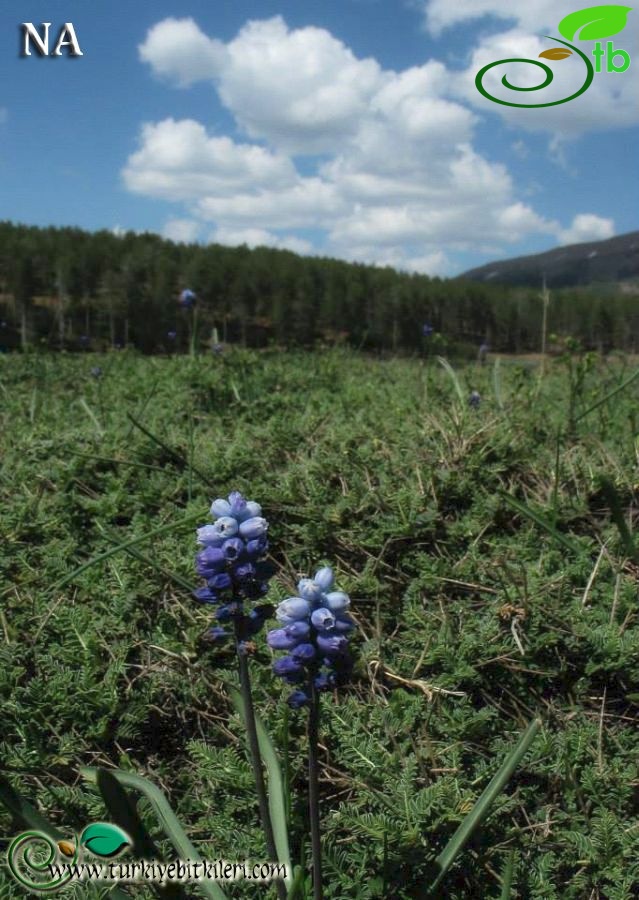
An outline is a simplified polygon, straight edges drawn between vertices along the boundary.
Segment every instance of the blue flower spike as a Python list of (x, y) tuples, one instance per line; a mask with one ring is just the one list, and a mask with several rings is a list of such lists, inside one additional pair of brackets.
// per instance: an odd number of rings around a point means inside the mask
[(237, 624), (240, 642), (250, 645), (248, 638), (258, 633), (273, 610), (272, 606), (263, 604), (245, 610), (245, 601), (257, 601), (267, 593), (270, 574), (264, 560), (268, 547), (267, 535), (268, 524), (258, 503), (246, 500), (240, 492), (234, 491), (228, 497), (214, 500), (210, 510), (213, 521), (197, 528), (197, 541), (201, 548), (195, 557), (196, 573), (206, 581), (206, 586), (198, 588), (193, 595), (200, 603), (217, 607), (215, 614), (218, 624), (208, 633), (209, 639), (218, 643), (230, 635), (222, 626), (226, 623)]
[[(272, 670), (290, 684), (312, 683), (317, 691), (326, 691), (346, 682), (352, 668), (347, 635), (355, 626), (347, 611), (351, 603), (348, 594), (333, 589), (334, 577), (331, 567), (323, 567), (317, 571), (314, 577), (301, 579), (297, 587), (298, 595), (284, 600), (278, 605), (275, 615), (281, 627), (268, 631), (267, 642), (273, 651), (286, 651), (286, 655), (277, 659)], [(294, 710), (310, 704), (309, 691), (298, 686), (289, 696), (288, 703)]]

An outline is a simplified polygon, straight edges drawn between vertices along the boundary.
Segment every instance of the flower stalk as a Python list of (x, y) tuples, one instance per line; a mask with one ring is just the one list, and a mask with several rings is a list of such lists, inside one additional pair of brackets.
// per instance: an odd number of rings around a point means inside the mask
[[(248, 657), (244, 649), (240, 620), (236, 618), (234, 624), (241, 694), (244, 702), (245, 718), (252, 767), (255, 780), (259, 812), (269, 859), (277, 863), (278, 859), (270, 813), (257, 732), (248, 661)], [(278, 879), (275, 884), (279, 900), (286, 900), (287, 891), (283, 882)]]
[(308, 761), (309, 803), (309, 811), (311, 838), (313, 892), (313, 900), (323, 900), (322, 877), (322, 862), (320, 828), (319, 799), (319, 781), (318, 777), (319, 769), (318, 750), (320, 710), (320, 697), (313, 677), (310, 677), (308, 686), (309, 696), (309, 708), (307, 729), (309, 750)]

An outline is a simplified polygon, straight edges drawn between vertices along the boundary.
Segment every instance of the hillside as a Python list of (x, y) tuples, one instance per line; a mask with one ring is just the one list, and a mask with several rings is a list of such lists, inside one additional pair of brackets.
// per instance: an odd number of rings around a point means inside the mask
[(460, 278), (487, 283), (532, 287), (538, 287), (545, 275), (549, 287), (555, 288), (568, 287), (584, 287), (598, 282), (617, 283), (639, 278), (639, 230), (605, 240), (582, 243), (560, 247), (542, 253), (494, 262), (463, 273)]

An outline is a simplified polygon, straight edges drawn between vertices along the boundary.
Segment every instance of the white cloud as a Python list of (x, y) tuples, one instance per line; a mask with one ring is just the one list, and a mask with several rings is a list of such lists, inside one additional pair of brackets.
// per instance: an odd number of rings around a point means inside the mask
[(376, 245), (352, 245), (343, 257), (352, 261), (373, 260), (375, 265), (382, 267), (388, 266), (400, 270), (433, 276), (444, 276), (452, 274), (454, 266), (444, 251), (438, 250), (431, 253), (420, 255), (418, 249), (411, 253), (406, 252), (406, 248), (386, 248), (381, 250)]
[(157, 75), (173, 81), (180, 87), (186, 87), (199, 80), (213, 78), (216, 72), (220, 70), (225, 60), (225, 47), (220, 41), (208, 38), (191, 18), (181, 19), (167, 18), (150, 29), (143, 44), (138, 47), (140, 59), (150, 64)]
[(348, 205), (340, 197), (335, 185), (319, 178), (298, 178), (295, 184), (278, 190), (262, 188), (256, 191), (238, 193), (227, 197), (211, 195), (201, 198), (194, 207), (204, 220), (229, 223), (236, 227), (249, 227), (254, 224), (282, 228), (325, 226), (348, 209)]
[(224, 228), (218, 228), (210, 236), (210, 242), (230, 246), (238, 246), (245, 244), (251, 248), (262, 246), (280, 249), (287, 249), (300, 254), (311, 254), (314, 246), (308, 241), (292, 235), (279, 236), (265, 229), (253, 228), (238, 229)]
[(324, 29), (312, 27), (290, 30), (282, 18), (278, 16), (269, 20), (249, 22), (227, 46), (229, 62), (220, 75), (219, 94), (222, 101), (233, 113), (238, 123), (253, 138), (266, 139), (274, 146), (296, 153), (318, 153), (335, 150), (336, 142), (354, 136), (360, 118), (366, 113), (372, 97), (382, 82), (382, 70), (374, 59), (360, 60), (341, 42)]
[[(447, 0), (425, 0), (423, 7), (425, 25), (432, 34), (438, 35), (444, 30), (458, 24), (477, 20), (486, 16), (490, 16), (507, 21), (515, 21), (529, 30), (539, 31), (557, 24), (561, 17), (574, 10), (574, 5), (564, 0), (558, 3), (554, 0), (529, 0), (524, 4), (513, 4), (511, 0), (456, 0), (455, 4)], [(557, 13), (565, 6), (567, 11)]]
[(558, 231), (558, 242), (563, 245), (601, 240), (613, 237), (615, 233), (614, 220), (592, 214), (576, 214), (571, 225), (568, 229)]
[(201, 223), (193, 219), (171, 218), (165, 224), (162, 233), (164, 237), (177, 243), (192, 243), (196, 241), (199, 235), (201, 228)]
[(183, 120), (166, 119), (158, 123), (142, 125), (140, 139), (141, 148), (130, 157), (123, 172), (125, 184), (131, 191), (170, 200), (187, 200), (209, 195), (222, 196), (233, 195), (247, 186), (252, 187), (283, 188), (294, 182), (296, 175), (293, 163), (286, 157), (253, 144), (239, 144), (227, 137), (210, 137), (201, 123), (189, 119)]
[[(248, 22), (226, 45), (204, 34), (191, 19), (168, 19), (151, 29), (139, 53), (155, 72), (181, 86), (199, 79), (210, 81), (246, 138), (245, 142), (210, 134), (199, 121), (167, 119), (141, 127), (139, 148), (129, 158), (122, 174), (128, 190), (184, 204), (188, 218), (178, 217), (166, 226), (189, 235), (198, 223), (214, 228), (210, 239), (219, 243), (284, 247), (308, 254), (314, 245), (293, 233), (295, 229), (312, 229), (323, 236), (322, 253), (438, 275), (452, 271), (451, 253), (516, 243), (533, 234), (564, 235), (560, 224), (525, 204), (505, 165), (483, 157), (473, 146), (474, 131), (480, 116), (469, 107), (503, 109), (484, 100), (475, 89), (473, 68), (523, 47), (527, 55), (542, 48), (539, 38), (520, 29), (529, 16), (518, 11), (519, 25), (483, 41), (477, 48), (467, 71), (454, 74), (436, 60), (398, 72), (382, 69), (374, 59), (358, 59), (349, 48), (323, 28), (289, 29), (281, 17)], [(507, 3), (462, 3), (458, 11), (432, 0), (433, 29), (476, 18), (477, 6), (506, 14)], [(535, 15), (543, 13), (557, 19), (554, 4), (537, 4)], [(307, 157), (305, 173), (301, 172), (299, 157)]]

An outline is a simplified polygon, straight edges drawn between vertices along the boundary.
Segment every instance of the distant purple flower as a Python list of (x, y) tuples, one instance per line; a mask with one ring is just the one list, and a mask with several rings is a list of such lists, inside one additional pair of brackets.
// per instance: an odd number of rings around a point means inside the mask
[(192, 290), (188, 289), (184, 289), (180, 294), (179, 299), (179, 305), (184, 308), (189, 309), (195, 305), (196, 301), (196, 294)]
[(167, 339), (172, 342), (176, 341), (177, 336), (177, 332), (172, 330), (167, 332)]
[[(283, 627), (268, 631), (267, 642), (272, 650), (284, 650), (288, 655), (273, 662), (273, 671), (288, 683), (295, 683), (304, 678), (313, 680), (317, 690), (326, 690), (346, 681), (352, 668), (347, 635), (355, 625), (346, 612), (350, 604), (350, 598), (343, 591), (330, 591), (333, 586), (333, 571), (328, 567), (324, 567), (315, 574), (314, 579), (304, 578), (298, 584), (298, 596), (287, 598), (278, 605), (275, 615)], [(288, 702), (294, 709), (309, 703), (309, 694), (297, 688), (290, 696)]]
[(101, 368), (102, 367), (97, 366), (91, 368), (90, 372), (93, 377), (97, 379), (101, 378), (103, 372)]
[(81, 344), (86, 347), (89, 343), (90, 338), (86, 335), (81, 335), (79, 339)]
[(424, 337), (429, 337), (433, 334), (434, 330), (433, 326), (429, 323), (424, 323), (423, 327), (422, 328), (422, 333)]
[(218, 355), (222, 353), (224, 349), (223, 345), (219, 343), (214, 343), (211, 349), (212, 351), (215, 355)]
[(481, 395), (475, 390), (473, 390), (470, 395), (468, 401), (470, 407), (474, 409), (478, 409), (481, 403)]

